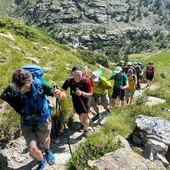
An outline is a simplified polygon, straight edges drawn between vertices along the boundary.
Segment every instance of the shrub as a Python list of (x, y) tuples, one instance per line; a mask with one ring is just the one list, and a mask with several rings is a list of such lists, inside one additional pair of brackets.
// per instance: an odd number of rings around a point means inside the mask
[(117, 149), (120, 145), (120, 141), (119, 141), (116, 143), (111, 142), (113, 141), (114, 137), (112, 133), (109, 134), (111, 135), (107, 135), (103, 133), (96, 132), (93, 137), (91, 137), (84, 141), (80, 143), (73, 154), (73, 155), (68, 164), (67, 165), (69, 170), (73, 169), (73, 167), (77, 169), (82, 170), (87, 167), (88, 160), (95, 160), (99, 158), (105, 154), (113, 151)]

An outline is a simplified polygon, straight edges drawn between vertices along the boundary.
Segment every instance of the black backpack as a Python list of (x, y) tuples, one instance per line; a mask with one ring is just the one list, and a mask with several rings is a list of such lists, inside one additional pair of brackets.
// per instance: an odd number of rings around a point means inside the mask
[(144, 68), (144, 64), (140, 62), (137, 62), (137, 64), (141, 67), (142, 71)]

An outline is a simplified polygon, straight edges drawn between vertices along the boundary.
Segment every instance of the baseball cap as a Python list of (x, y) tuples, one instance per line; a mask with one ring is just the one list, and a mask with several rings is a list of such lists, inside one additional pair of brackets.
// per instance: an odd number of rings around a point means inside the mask
[(119, 64), (120, 63), (124, 64), (124, 61), (123, 60), (120, 60)]
[(98, 72), (94, 71), (93, 71), (91, 75), (91, 78), (92, 82), (98, 82), (99, 81), (99, 77), (100, 77)]
[(72, 68), (72, 72), (75, 71), (80, 70), (78, 71), (83, 71), (83, 68), (80, 66), (75, 66)]
[(127, 64), (128, 67), (128, 65), (132, 65), (131, 61), (130, 63), (129, 61)]
[(118, 73), (122, 71), (122, 67), (119, 66), (115, 68), (114, 73)]

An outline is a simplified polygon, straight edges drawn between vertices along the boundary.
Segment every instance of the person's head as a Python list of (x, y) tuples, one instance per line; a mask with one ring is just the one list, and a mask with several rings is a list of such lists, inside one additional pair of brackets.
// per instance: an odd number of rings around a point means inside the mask
[(100, 75), (99, 74), (97, 71), (93, 71), (91, 75), (91, 81), (94, 82), (98, 82), (99, 80)]
[(132, 65), (132, 63), (130, 62), (129, 63), (128, 61), (127, 66), (129, 69)]
[(152, 60), (151, 62), (150, 60), (149, 65), (153, 65), (154, 64)]
[(14, 72), (12, 76), (12, 82), (16, 90), (23, 94), (29, 91), (30, 91), (31, 87), (32, 79), (32, 75), (27, 71), (23, 69), (19, 69), (15, 71)]
[(133, 70), (132, 69), (128, 69), (128, 75), (132, 75), (133, 74)]
[(132, 63), (136, 66), (137, 64), (137, 62)]
[(123, 73), (122, 72), (122, 67), (118, 66), (117, 66), (114, 71), (114, 73), (119, 74)]
[(83, 68), (80, 66), (74, 66), (72, 69), (72, 73), (73, 77), (76, 82), (80, 82), (83, 76)]
[(119, 63), (120, 66), (123, 66), (124, 65), (124, 61), (122, 60), (120, 60)]

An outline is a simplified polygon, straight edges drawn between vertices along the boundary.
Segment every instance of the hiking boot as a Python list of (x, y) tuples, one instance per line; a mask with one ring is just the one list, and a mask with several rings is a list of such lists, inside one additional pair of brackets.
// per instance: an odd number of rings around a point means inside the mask
[(84, 130), (83, 135), (86, 137), (90, 136), (90, 131), (88, 130)]
[(56, 159), (54, 154), (52, 153), (50, 149), (49, 149), (45, 151), (47, 161), (50, 165), (54, 164)]
[(92, 121), (95, 121), (101, 118), (101, 116), (102, 115), (98, 114), (92, 118)]
[(35, 169), (38, 170), (44, 170), (46, 162), (46, 159), (45, 161), (44, 156), (40, 162), (39, 160), (39, 164), (37, 168)]

